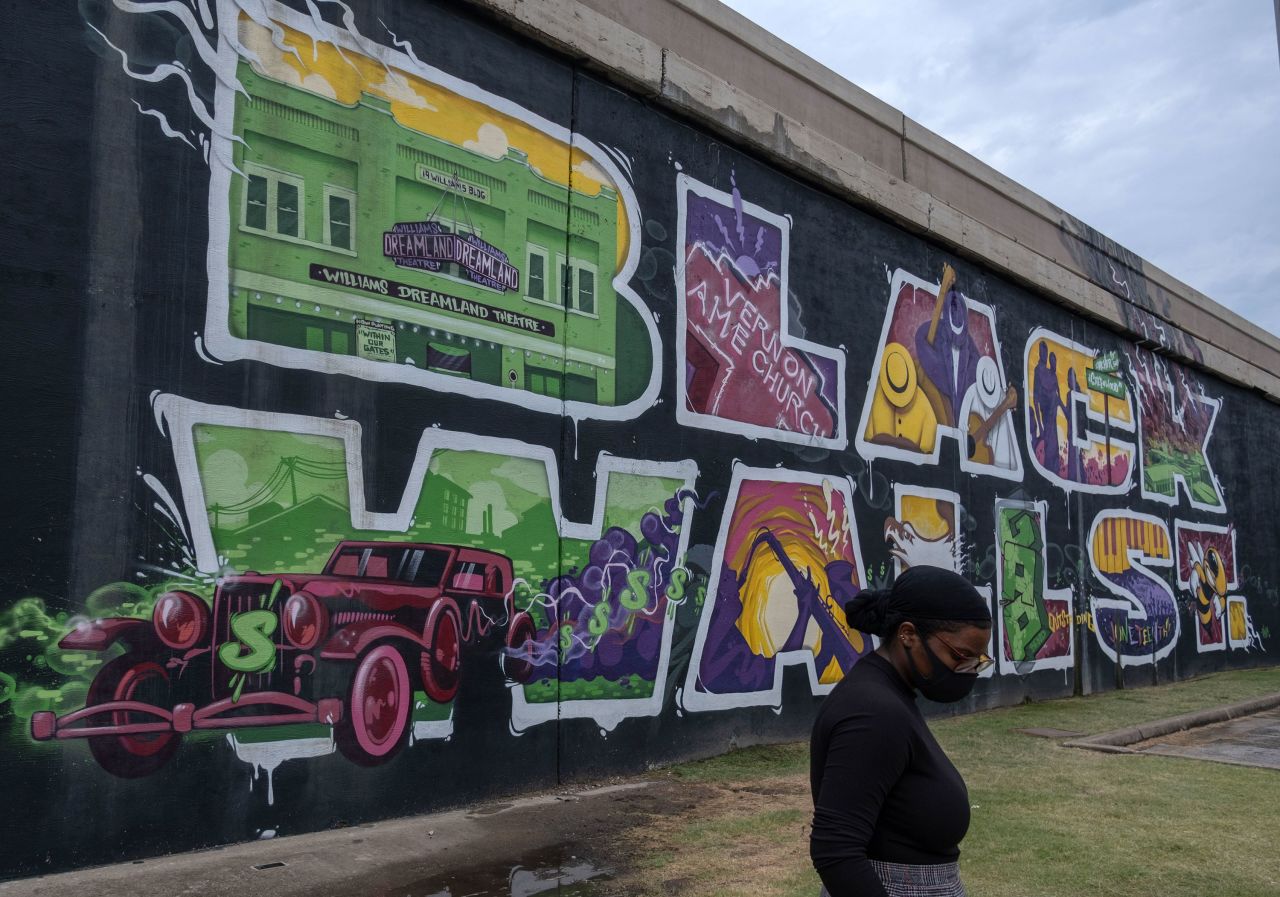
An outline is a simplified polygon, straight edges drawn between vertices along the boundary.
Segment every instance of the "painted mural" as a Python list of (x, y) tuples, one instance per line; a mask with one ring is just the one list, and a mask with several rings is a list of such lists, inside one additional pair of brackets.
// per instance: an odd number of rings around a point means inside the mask
[[(964, 511), (959, 493), (948, 490), (927, 488), (898, 483), (894, 487), (895, 515), (884, 520), (884, 538), (892, 558), (895, 575), (913, 566), (931, 566), (966, 574), (969, 563), (969, 553), (963, 530)], [(998, 627), (994, 625), (986, 654), (994, 658)], [(989, 602), (992, 594), (990, 586), (979, 584), (974, 587)], [(982, 678), (989, 678), (996, 672), (993, 666), (978, 674)]]
[(677, 330), (685, 335), (677, 344), (677, 392), (683, 397), (676, 418), (686, 425), (739, 432), (743, 435), (841, 449), (848, 443), (842, 423), (844, 403), (844, 354), (792, 336), (788, 326), (790, 220), (744, 200), (733, 177), (731, 195), (680, 174), (677, 185), (679, 203), (677, 240), (683, 254), (683, 299), (680, 303)]
[(932, 566), (962, 572), (963, 554), (963, 536), (960, 529), (960, 494), (951, 491), (924, 489), (903, 484), (895, 484), (895, 516), (887, 517), (884, 523), (884, 537), (895, 565), (895, 574), (914, 566)]
[(637, 206), (629, 184), (605, 151), (540, 117), (424, 64), (407, 47), (379, 45), (348, 29), (327, 27), (324, 19), (266, 0), (252, 9), (223, 2), (221, 28), (236, 35), (235, 53), (223, 52), (216, 113), (231, 129), (213, 134), (214, 151), (231, 162), (214, 168), (211, 186), (211, 280), (207, 349), (221, 358), (253, 358), (290, 367), (317, 368), (383, 381), (396, 380), (583, 417), (626, 418), (653, 399), (659, 374), (654, 321), (628, 285), (636, 264)]
[(852, 494), (847, 483), (785, 470), (736, 469), (726, 502), (727, 510), (714, 551), (711, 582), (681, 700), (683, 708), (695, 711), (780, 703), (784, 667), (797, 664), (805, 670), (812, 693), (825, 695), (871, 645), (868, 637), (848, 627), (841, 608), (866, 585), (852, 509)]
[(1113, 597), (1094, 598), (1092, 604), (1092, 625), (1102, 649), (1111, 659), (1133, 664), (1153, 663), (1171, 652), (1180, 635), (1180, 621), (1174, 596), (1165, 572), (1174, 562), (1168, 525), (1152, 515), (1125, 511), (1103, 511), (1094, 519), (1089, 536), (1089, 558), (1094, 573)]
[(1130, 490), (1135, 464), (1135, 417), (1132, 398), (1120, 375), (1120, 355), (1114, 351), (1104, 354), (1040, 327), (1027, 339), (1024, 371), (1028, 398), (1025, 416), (1030, 462), (1044, 477), (1064, 490), (1123, 495)]
[(1177, 520), (1175, 527), (1177, 584), (1184, 592), (1186, 605), (1192, 618), (1197, 650), (1203, 652), (1264, 647), (1248, 611), (1247, 597), (1232, 593), (1240, 588), (1240, 576), (1236, 556), (1236, 534), (1234, 528), (1208, 524), (1191, 524)]
[(1048, 584), (1046, 526), (1047, 505), (1043, 502), (998, 500), (995, 508), (998, 557), (996, 593), (998, 597), (1001, 646), (999, 657), (1001, 672), (1025, 674), (1040, 669), (1066, 669), (1074, 663), (1074, 607), (1071, 591), (1064, 589), (1049, 589)]
[(1179, 490), (1193, 509), (1225, 513), (1226, 507), (1221, 488), (1210, 462), (1207, 449), (1222, 402), (1207, 395), (1201, 380), (1184, 367), (1145, 350), (1131, 348), (1126, 350), (1140, 410), (1140, 443), (1143, 457), (1141, 491), (1144, 498), (1173, 505), (1179, 502)]
[[(23, 366), (46, 393), (76, 402), (31, 423), (42, 434), (9, 498), (25, 528), (1, 561), (11, 593), (0, 595), (0, 745), (13, 804), (34, 809), (0, 822), (0, 879), (474, 802), (498, 793), (641, 769), (754, 741), (803, 738), (821, 700), (877, 642), (847, 625), (844, 602), (916, 565), (943, 566), (969, 577), (993, 606), (992, 667), (965, 709), (1114, 687), (1132, 666), (1167, 678), (1275, 662), (1280, 563), (1270, 543), (1275, 408), (1220, 379), (1125, 341), (885, 221), (807, 186), (452, 3), (86, 0), (73, 15), (91, 49), (69, 74), (96, 89), (57, 121), (78, 203), (56, 196), (59, 251), (89, 273), (64, 273), (8, 304), (28, 319)], [(88, 828), (45, 809), (70, 793), (102, 824)], [(84, 197), (114, 216), (89, 235)], [(112, 193), (84, 174), (112, 159)], [(109, 371), (87, 349), (121, 347)], [(27, 239), (4, 219), (0, 247)], [(67, 326), (47, 326), (53, 298)]]
[(942, 437), (954, 438), (960, 445), (960, 469), (1015, 480), (1022, 479), (1022, 464), (1013, 415), (1018, 403), (1018, 390), (1006, 380), (992, 309), (965, 296), (958, 286), (955, 270), (946, 264), (939, 284), (931, 284), (899, 268), (890, 279), (890, 299), (858, 430), (857, 449), (864, 457), (903, 460), (918, 464), (937, 464)]

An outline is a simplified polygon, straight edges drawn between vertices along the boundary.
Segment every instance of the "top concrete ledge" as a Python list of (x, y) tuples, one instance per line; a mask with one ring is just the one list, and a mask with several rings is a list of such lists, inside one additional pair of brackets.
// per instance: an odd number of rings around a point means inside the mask
[(721, 138), (784, 165), (786, 171), (886, 217), (1146, 346), (1280, 401), (1280, 340), (1145, 260), (797, 50), (717, 0), (467, 0), (471, 4), (539, 42), (581, 61), (589, 69), (697, 122)]

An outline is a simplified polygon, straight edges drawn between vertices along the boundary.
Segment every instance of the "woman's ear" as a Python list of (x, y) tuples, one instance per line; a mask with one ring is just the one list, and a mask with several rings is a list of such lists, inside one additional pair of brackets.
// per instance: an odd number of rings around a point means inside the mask
[(904, 648), (909, 649), (914, 647), (919, 641), (919, 634), (914, 624), (910, 622), (904, 622), (899, 627), (895, 637), (901, 643)]

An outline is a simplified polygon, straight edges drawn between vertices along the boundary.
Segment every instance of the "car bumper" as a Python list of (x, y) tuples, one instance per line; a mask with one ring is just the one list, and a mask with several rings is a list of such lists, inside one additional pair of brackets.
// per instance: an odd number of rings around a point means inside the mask
[[(342, 719), (344, 707), (340, 698), (326, 698), (313, 702), (280, 692), (262, 692), (243, 696), (237, 701), (223, 699), (200, 708), (188, 703), (178, 704), (171, 709), (133, 701), (107, 702), (83, 708), (60, 717), (50, 711), (39, 711), (31, 717), (31, 736), (38, 741), (174, 732), (184, 733), (196, 730), (211, 730), (312, 723), (332, 726)], [(119, 717), (127, 713), (133, 721), (125, 723), (118, 722)]]

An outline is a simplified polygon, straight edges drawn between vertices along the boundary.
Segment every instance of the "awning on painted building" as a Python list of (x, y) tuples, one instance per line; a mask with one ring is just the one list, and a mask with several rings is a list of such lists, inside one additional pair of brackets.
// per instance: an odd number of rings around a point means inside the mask
[(431, 342), (427, 347), (427, 368), (454, 373), (471, 374), (471, 355), (470, 351), (449, 345)]

